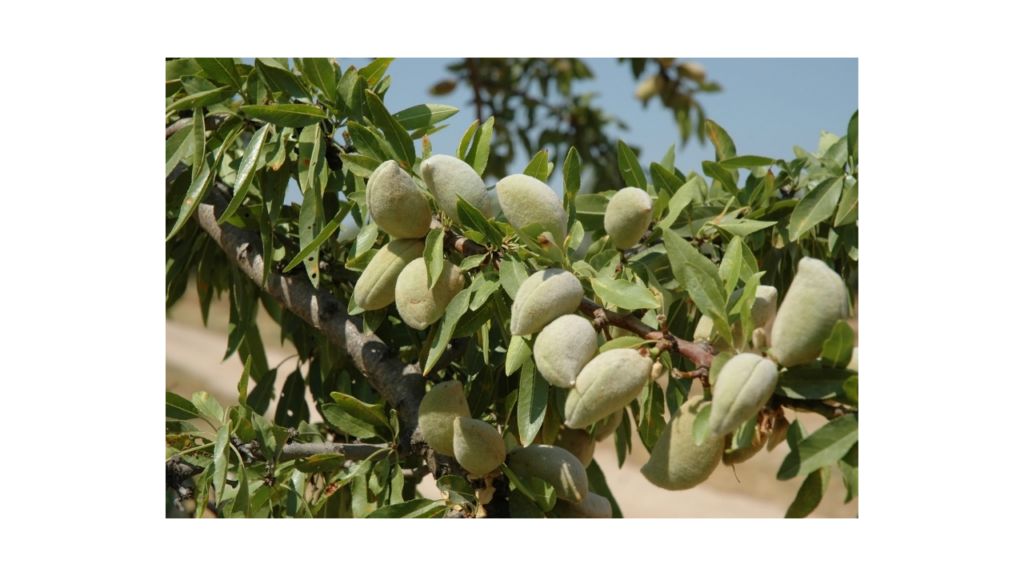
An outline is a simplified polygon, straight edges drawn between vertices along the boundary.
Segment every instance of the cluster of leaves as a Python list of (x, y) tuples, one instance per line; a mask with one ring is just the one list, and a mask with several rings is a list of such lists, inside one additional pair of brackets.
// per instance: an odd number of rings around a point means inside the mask
[[(318, 59), (259, 59), (251, 67), (229, 59), (182, 59), (167, 61), (167, 121), (186, 125), (167, 139), (167, 307), (179, 299), (194, 273), (205, 323), (213, 294), (229, 293), (231, 312), (226, 358), (237, 352), (245, 362), (237, 405), (224, 409), (204, 393), (190, 400), (167, 393), (167, 455), (203, 470), (194, 481), (196, 502), (204, 502), (212, 486), (214, 505), (222, 516), (439, 516), (456, 507), (475, 510), (480, 488), (455, 475), (436, 479), (446, 499), (436, 502), (417, 496), (422, 457), (397, 450), (401, 422), (347, 355), (243, 276), (191, 216), (208, 194), (220, 194), (228, 205), (219, 221), (260, 234), (265, 275), (304, 273), (311, 284), (331, 293), (406, 362), (417, 365), (428, 379), (463, 381), (472, 416), (498, 427), (510, 445), (552, 442), (564, 417), (565, 389), (549, 386), (532, 361), (533, 339), (509, 334), (510, 307), (521, 283), (534, 271), (557, 266), (576, 273), (588, 297), (607, 309), (632, 313), (645, 324), (691, 340), (698, 313), (712, 318), (719, 333), (731, 341), (729, 325), (740, 322), (749, 343), (754, 287), (772, 283), (783, 298), (801, 256), (812, 256), (832, 263), (848, 282), (855, 282), (857, 257), (857, 146), (855, 113), (847, 137), (824, 134), (816, 154), (797, 149), (794, 160), (739, 155), (726, 130), (708, 120), (703, 125), (717, 157), (687, 175), (675, 167), (674, 146), (646, 171), (622, 140), (613, 147), (617, 179), (649, 192), (654, 200), (652, 228), (636, 249), (617, 251), (603, 231), (604, 211), (615, 189), (580, 195), (581, 152), (570, 146), (564, 156), (562, 188), (570, 233), (562, 246), (544, 241), (540, 224), (525, 227), (521, 238), (502, 217), (488, 219), (466, 201), (457, 203), (461, 226), (447, 218), (427, 235), (424, 259), (433, 278), (447, 258), (470, 278), (466, 288), (454, 297), (441, 320), (423, 332), (404, 325), (393, 306), (372, 312), (359, 309), (351, 297), (354, 281), (388, 238), (367, 217), (365, 179), (384, 161), (394, 159), (428, 193), (419, 175), (419, 163), (433, 154), (429, 136), (457, 109), (429, 103), (391, 114), (382, 102), (390, 83), (388, 58), (342, 72), (334, 60)], [(856, 415), (850, 413), (808, 436), (798, 421), (789, 428), (790, 453), (779, 479), (809, 475), (798, 497), (805, 515), (817, 505), (831, 465), (838, 461), (851, 498), (856, 495)], [(690, 390), (690, 378), (676, 376), (699, 367), (683, 357), (657, 354), (669, 375), (667, 389), (651, 381), (629, 409), (614, 437), (620, 468), (630, 450), (633, 425), (648, 452)], [(783, 373), (776, 398), (856, 406), (856, 375), (843, 370), (854, 340), (839, 327), (819, 363)], [(266, 419), (279, 367), (270, 369), (255, 316), (260, 305), (281, 327), (280, 338), (295, 344), (299, 358), (282, 389), (273, 420)], [(454, 153), (482, 175), (494, 168), (495, 117), (471, 124)], [(380, 452), (357, 462), (334, 453), (290, 460), (282, 457), (288, 443), (380, 443)], [(551, 491), (514, 481), (506, 494), (515, 514), (544, 515)], [(604, 332), (600, 350), (655, 343), (615, 329)], [(523, 172), (546, 182), (555, 166), (541, 149)], [(615, 502), (595, 461), (587, 468), (592, 490)], [(350, 214), (361, 229), (354, 239), (338, 239), (338, 226)], [(301, 205), (284, 205), (284, 191), (292, 178), (304, 193)], [(469, 253), (454, 248), (445, 236), (471, 239), (479, 248)], [(314, 424), (303, 396), (309, 389), (322, 422)], [(750, 433), (737, 432), (732, 447), (749, 445)], [(461, 353), (447, 362), (440, 359), (458, 342)], [(186, 421), (205, 420), (212, 433)], [(258, 451), (243, 452), (255, 440)], [(250, 375), (258, 384), (248, 392)], [(334, 139), (340, 129), (345, 145)]]

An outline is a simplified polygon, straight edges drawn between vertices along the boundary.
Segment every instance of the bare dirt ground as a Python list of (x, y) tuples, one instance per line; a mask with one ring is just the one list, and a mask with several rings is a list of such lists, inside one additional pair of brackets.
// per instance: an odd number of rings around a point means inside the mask
[[(639, 470), (649, 457), (638, 436), (634, 431), (633, 450), (620, 470), (612, 440), (606, 440), (596, 448), (595, 457), (625, 517), (632, 518), (782, 518), (799, 489), (802, 477), (780, 482), (774, 477), (789, 449), (783, 444), (770, 453), (764, 450), (750, 460), (735, 467), (719, 466), (708, 481), (690, 490), (676, 492), (663, 490), (649, 484)], [(190, 288), (169, 314), (166, 323), (166, 388), (188, 398), (196, 391), (206, 390), (226, 406), (237, 402), (236, 386), (242, 370), (237, 354), (223, 362), (228, 320), (227, 302), (214, 300), (211, 308), (208, 329), (203, 326), (194, 287)], [(844, 505), (845, 491), (838, 469), (834, 468), (828, 489), (821, 503), (810, 517), (852, 518), (858, 515), (858, 499)], [(295, 353), (293, 347), (279, 345), (279, 329), (271, 319), (264, 315), (258, 320), (270, 367), (275, 366)], [(825, 419), (815, 414), (786, 412), (789, 419), (799, 418), (811, 432), (825, 423)], [(283, 364), (278, 374), (277, 387), (279, 392), (295, 361), (293, 357)], [(420, 492), (427, 497), (439, 497), (429, 477), (420, 484)], [(314, 420), (317, 414), (307, 393)]]

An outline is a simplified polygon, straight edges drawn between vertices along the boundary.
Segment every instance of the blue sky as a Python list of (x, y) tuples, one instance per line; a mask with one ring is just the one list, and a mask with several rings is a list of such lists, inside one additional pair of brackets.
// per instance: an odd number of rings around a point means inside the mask
[[(823, 129), (843, 136), (850, 117), (858, 107), (858, 59), (791, 59), (781, 58), (747, 59), (694, 58), (685, 60), (701, 64), (707, 71), (707, 80), (718, 83), (723, 89), (719, 92), (699, 95), (698, 99), (709, 118), (725, 128), (734, 140), (739, 154), (753, 154), (787, 159), (792, 158), (794, 144), (814, 152)], [(612, 129), (611, 134), (640, 149), (639, 159), (644, 166), (661, 159), (671, 143), (676, 143), (676, 165), (685, 173), (692, 169), (700, 173), (700, 162), (715, 157), (711, 143), (701, 145), (694, 136), (684, 147), (671, 115), (655, 97), (646, 108), (634, 97), (636, 85), (627, 62), (620, 63), (614, 58), (585, 58), (596, 78), (576, 83), (576, 90), (596, 93), (595, 105), (616, 116), (628, 126), (627, 130)], [(428, 88), (449, 75), (445, 67), (456, 60), (449, 58), (398, 58), (391, 65), (392, 84), (385, 98), (386, 105), (393, 112), (421, 103), (440, 103), (460, 108), (460, 112), (446, 121), (449, 127), (431, 136), (434, 153), (453, 154), (462, 135), (474, 119), (471, 90), (462, 85), (445, 96), (429, 95)], [(339, 59), (342, 68), (364, 66), (370, 59)], [(520, 152), (510, 169), (519, 173), (530, 159)], [(291, 201), (301, 200), (296, 186), (287, 197)], [(556, 192), (561, 193), (560, 177), (551, 179)], [(564, 159), (552, 158), (558, 168)]]

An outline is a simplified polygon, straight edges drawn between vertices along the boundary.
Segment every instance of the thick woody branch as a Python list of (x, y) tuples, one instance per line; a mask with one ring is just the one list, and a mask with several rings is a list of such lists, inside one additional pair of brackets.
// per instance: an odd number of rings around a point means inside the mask
[[(362, 319), (347, 314), (345, 305), (339, 301), (328, 291), (315, 289), (304, 274), (286, 275), (271, 273), (264, 290), (291, 312), (298, 316), (325, 335), (331, 342), (346, 352), (360, 372), (366, 376), (372, 385), (398, 413), (402, 426), (399, 448), (401, 452), (423, 454), (428, 449), (418, 430), (418, 406), (425, 392), (425, 379), (416, 366), (402, 362), (375, 334), (363, 334)], [(216, 220), (227, 204), (217, 193), (211, 193), (197, 210), (197, 218), (201, 226), (220, 247), (231, 257), (242, 272), (258, 285), (262, 282), (264, 268), (260, 237), (255, 233), (237, 228), (228, 224), (218, 225)]]
[[(215, 130), (221, 124), (231, 116), (227, 114), (211, 114), (204, 117), (204, 124), (205, 130)], [(165, 139), (169, 138), (177, 132), (186, 127), (191, 125), (193, 118), (190, 117), (186, 118), (182, 118), (167, 126), (165, 130)]]
[(647, 340), (668, 342), (671, 350), (694, 362), (699, 367), (710, 369), (714, 356), (697, 343), (686, 341), (666, 331), (658, 330), (650, 327), (645, 324), (637, 317), (627, 313), (613, 312), (601, 307), (591, 300), (584, 298), (579, 306), (579, 310), (589, 317), (605, 325), (610, 325), (627, 330)]

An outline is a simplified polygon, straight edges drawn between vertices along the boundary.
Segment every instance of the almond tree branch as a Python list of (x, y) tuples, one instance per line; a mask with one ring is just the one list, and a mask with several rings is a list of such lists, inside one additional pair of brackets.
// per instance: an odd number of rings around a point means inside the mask
[(698, 368), (710, 369), (714, 356), (701, 345), (693, 342), (686, 341), (666, 331), (657, 330), (646, 325), (638, 318), (629, 313), (613, 312), (601, 307), (591, 300), (584, 298), (579, 306), (579, 310), (589, 317), (601, 323), (608, 324), (627, 330), (647, 340), (658, 341), (666, 341), (671, 345), (670, 350), (679, 354), (695, 363)]
[[(327, 291), (314, 288), (305, 275), (281, 275), (271, 272), (264, 290), (289, 310), (320, 331), (334, 344), (346, 352), (360, 372), (366, 376), (372, 385), (398, 413), (402, 424), (399, 450), (404, 453), (424, 454), (429, 450), (418, 428), (418, 406), (425, 392), (425, 379), (415, 365), (403, 363), (375, 334), (363, 334), (362, 319), (346, 314), (347, 307)], [(262, 259), (261, 240), (257, 234), (227, 224), (217, 225), (217, 219), (227, 205), (219, 194), (213, 193), (197, 208), (196, 215), (200, 225), (221, 248), (231, 257), (242, 272), (258, 285), (262, 281), (264, 264)]]

